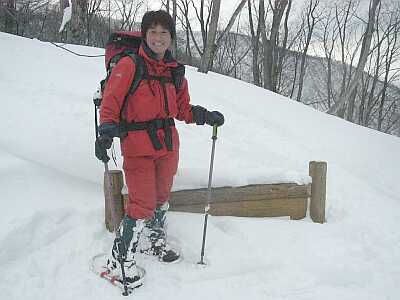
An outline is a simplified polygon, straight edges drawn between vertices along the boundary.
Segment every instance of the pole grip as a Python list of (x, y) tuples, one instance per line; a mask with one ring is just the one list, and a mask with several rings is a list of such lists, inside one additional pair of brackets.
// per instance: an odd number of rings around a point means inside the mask
[(217, 130), (218, 126), (217, 125), (213, 125), (212, 139), (215, 140), (217, 139)]

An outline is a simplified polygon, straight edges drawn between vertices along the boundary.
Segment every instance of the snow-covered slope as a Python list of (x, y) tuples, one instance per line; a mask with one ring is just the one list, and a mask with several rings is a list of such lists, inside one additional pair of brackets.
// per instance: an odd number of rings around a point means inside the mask
[[(398, 156), (400, 145), (399, 138), (376, 132), (319, 112), (281, 96), (243, 82), (212, 73), (204, 75), (188, 67), (187, 74), (193, 103), (223, 111), (227, 123), (220, 129), (216, 150), (214, 183), (219, 186), (282, 181), (308, 182), (308, 163), (311, 159), (328, 161), (327, 223), (320, 226), (309, 220), (291, 221), (285, 218), (252, 219), (228, 217), (211, 217), (206, 252), (207, 268), (198, 268), (203, 219), (201, 215), (170, 213), (169, 232), (184, 252), (184, 262), (169, 267), (143, 258), (138, 259), (148, 272), (146, 283), (132, 296), (138, 299), (320, 299), (398, 299), (400, 293), (398, 288), (400, 255), (399, 250), (400, 188), (397, 183), (400, 171)], [(50, 44), (0, 33), (0, 55), (4, 58), (0, 72), (1, 109), (0, 128), (0, 196), (3, 213), (0, 222), (0, 267), (5, 275), (0, 282), (1, 299), (107, 299), (119, 297), (120, 293), (89, 273), (88, 261), (96, 253), (108, 250), (113, 237), (105, 231), (103, 223), (102, 166), (93, 156), (94, 125), (92, 95), (104, 73), (102, 58), (86, 58), (75, 56)], [(203, 187), (207, 185), (212, 128), (178, 124), (181, 135), (181, 161), (174, 189)], [(101, 54), (104, 50), (68, 45), (70, 49), (90, 55)]]

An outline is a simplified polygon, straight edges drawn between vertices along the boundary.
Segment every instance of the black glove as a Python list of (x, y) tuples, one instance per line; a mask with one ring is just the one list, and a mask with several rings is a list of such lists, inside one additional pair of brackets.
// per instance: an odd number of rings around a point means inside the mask
[(103, 163), (107, 163), (110, 159), (110, 158), (107, 153), (107, 148), (108, 150), (111, 146), (113, 141), (113, 139), (105, 135), (102, 135), (98, 137), (95, 142), (95, 155), (99, 160), (105, 162)]
[(204, 107), (200, 106), (192, 106), (193, 121), (194, 120), (197, 126), (198, 125), (204, 125), (206, 120), (206, 118), (205, 116), (207, 111)]
[(104, 123), (99, 126), (99, 137), (96, 139), (95, 144), (95, 155), (97, 158), (105, 163), (107, 163), (110, 159), (107, 153), (107, 149), (111, 148), (112, 143), (113, 141), (113, 137), (118, 136), (119, 136), (119, 128), (117, 124), (111, 123)]
[(213, 111), (211, 112), (200, 106), (193, 106), (192, 109), (193, 118), (196, 124), (198, 125), (202, 125), (207, 124), (211, 126), (217, 125), (218, 126), (222, 126), (224, 123), (224, 118), (223, 114), (217, 111)]
[(218, 111), (213, 111), (211, 112), (207, 111), (205, 116), (206, 120), (205, 118), (206, 125), (207, 124), (211, 126), (217, 125), (218, 126), (222, 126), (224, 123), (224, 118), (223, 114)]

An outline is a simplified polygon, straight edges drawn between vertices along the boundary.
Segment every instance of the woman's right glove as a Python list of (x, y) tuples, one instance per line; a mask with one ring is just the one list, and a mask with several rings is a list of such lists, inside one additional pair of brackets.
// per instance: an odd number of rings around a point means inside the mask
[(100, 160), (105, 163), (107, 163), (110, 159), (107, 153), (107, 149), (111, 148), (113, 141), (113, 137), (118, 136), (118, 125), (117, 125), (113, 123), (104, 123), (99, 126), (99, 137), (96, 139), (95, 144), (95, 156)]
[(211, 111), (211, 112), (200, 106), (193, 106), (192, 108), (193, 118), (196, 124), (198, 125), (202, 125), (207, 124), (211, 126), (217, 125), (218, 126), (222, 126), (224, 123), (224, 117), (222, 113), (218, 111)]
[(107, 163), (110, 159), (110, 158), (107, 153), (107, 149), (111, 148), (111, 147), (113, 140), (113, 139), (105, 135), (102, 135), (98, 137), (95, 142), (95, 156), (101, 161), (105, 163)]

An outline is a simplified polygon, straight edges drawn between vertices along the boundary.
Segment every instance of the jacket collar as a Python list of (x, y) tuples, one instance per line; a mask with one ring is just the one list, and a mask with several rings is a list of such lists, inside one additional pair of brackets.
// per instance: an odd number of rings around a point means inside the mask
[(163, 59), (158, 61), (156, 53), (150, 49), (150, 48), (144, 40), (143, 40), (139, 49), (139, 55), (140, 55), (154, 63), (165, 65), (169, 67), (176, 67), (178, 66), (177, 62), (173, 57), (171, 52), (168, 48), (166, 51)]

